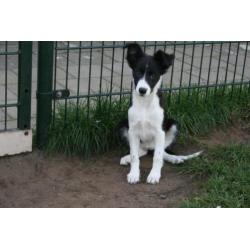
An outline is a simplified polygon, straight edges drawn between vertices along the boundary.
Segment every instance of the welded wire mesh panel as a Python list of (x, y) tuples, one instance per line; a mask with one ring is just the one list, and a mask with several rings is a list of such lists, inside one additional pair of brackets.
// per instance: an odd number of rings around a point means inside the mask
[(248, 55), (248, 42), (203, 42), (194, 43), (188, 42), (181, 45), (181, 43), (177, 43), (175, 52), (176, 58), (174, 65), (173, 76), (173, 82), (175, 82), (175, 87), (201, 86), (212, 86), (218, 84), (224, 84), (239, 83), (250, 80), (250, 72), (245, 70), (245, 69), (250, 67), (250, 59)]
[(18, 42), (0, 42), (0, 131), (3, 131), (17, 128), (17, 117), (18, 95)]
[[(88, 111), (92, 98), (106, 96), (111, 102), (113, 98), (120, 99), (125, 95), (130, 95), (132, 86), (132, 73), (126, 62), (126, 42), (106, 42), (98, 41), (96, 42), (55, 42), (54, 81), (54, 90), (67, 89), (70, 91), (70, 95), (58, 101), (54, 102), (54, 111), (57, 102), (65, 106), (65, 120), (67, 117), (67, 108), (68, 104), (73, 102), (78, 106), (83, 101), (87, 102)], [(232, 85), (232, 92), (235, 85), (249, 85), (250, 75), (250, 58), (249, 53), (250, 47), (248, 42), (184, 42), (148, 41), (146, 42), (138, 42), (146, 53), (151, 54), (160, 49), (168, 53), (175, 53), (175, 59), (174, 64), (167, 74), (163, 78), (163, 82), (162, 89), (169, 92), (195, 88), (204, 88), (207, 90), (211, 87), (217, 88), (219, 86)]]

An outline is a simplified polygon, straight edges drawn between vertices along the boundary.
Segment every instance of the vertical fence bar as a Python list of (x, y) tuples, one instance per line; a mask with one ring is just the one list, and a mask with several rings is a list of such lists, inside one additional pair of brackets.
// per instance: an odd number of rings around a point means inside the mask
[[(224, 82), (226, 83), (227, 82), (228, 74), (228, 69), (230, 60), (231, 48), (231, 42), (229, 42), (228, 53), (226, 65), (225, 74)], [(223, 87), (223, 94), (224, 96), (225, 88), (225, 84)]]
[(219, 77), (221, 65), (221, 57), (222, 55), (223, 41), (220, 45), (220, 47), (219, 54), (220, 52), (219, 57), (217, 71), (215, 85), (216, 83), (214, 94), (216, 94), (218, 86)]
[(179, 92), (178, 101), (180, 102), (181, 95), (181, 91), (183, 82), (182, 83), (183, 77), (184, 65), (185, 61), (186, 45), (186, 44), (184, 41), (183, 50), (182, 61), (181, 70), (180, 81), (179, 88)]
[[(69, 73), (69, 53), (70, 47), (70, 43), (68, 40), (67, 45), (67, 49), (66, 64), (66, 70), (65, 85), (65, 89), (68, 89)], [(64, 105), (64, 126), (66, 126), (67, 116), (68, 99), (66, 97)]]
[(99, 107), (101, 103), (101, 99), (102, 85), (102, 79), (103, 81), (102, 77), (103, 75), (103, 71), (104, 55), (104, 41), (102, 41), (101, 50), (101, 60), (100, 71), (100, 75), (99, 90), (98, 103)]
[(201, 84), (201, 78), (203, 63), (204, 51), (204, 47), (205, 45), (203, 41), (201, 51), (201, 57), (199, 70), (198, 83), (197, 98), (197, 102), (199, 97), (200, 88), (199, 88)]
[(125, 59), (124, 61), (125, 55), (125, 48), (126, 44), (124, 40), (123, 44), (122, 53), (122, 61), (121, 70), (121, 74), (120, 89), (120, 93), (119, 104), (121, 105), (122, 92), (123, 88), (123, 84), (124, 70), (124, 63)]
[[(58, 52), (57, 50), (58, 42), (55, 42), (54, 49), (55, 47), (54, 63), (54, 72), (53, 87), (53, 91), (56, 91), (57, 79), (57, 68)], [(55, 122), (55, 118), (56, 104), (56, 100), (53, 100), (53, 109), (52, 122), (52, 126), (54, 126)]]
[(208, 93), (209, 86), (210, 80), (210, 73), (212, 64), (213, 56), (213, 51), (214, 45), (212, 42), (211, 47), (211, 49), (209, 62), (208, 73), (207, 80), (206, 89), (205, 98), (207, 101)]
[(18, 59), (18, 103), (17, 124), (18, 129), (24, 130), (25, 129), (30, 129), (31, 111), (31, 93), (32, 71), (32, 42), (19, 42), (19, 54), (20, 52)]
[(37, 130), (37, 145), (39, 148), (43, 148), (47, 142), (48, 138), (48, 132), (51, 121), (52, 107), (52, 98), (53, 68), (54, 42), (38, 42), (38, 75), (37, 98), (37, 124), (36, 122)]
[(92, 67), (92, 55), (93, 43), (91, 40), (90, 44), (91, 48), (90, 47), (90, 52), (89, 57), (90, 55), (89, 67), (89, 71), (88, 86), (88, 90), (87, 105), (87, 116), (89, 120), (90, 103), (90, 95), (91, 83)]
[(115, 50), (115, 42), (113, 42), (112, 54), (112, 58), (111, 71), (110, 87), (109, 98), (109, 108), (111, 108), (112, 99), (113, 83), (114, 68), (114, 64)]
[(244, 77), (246, 62), (246, 60), (248, 52), (248, 43), (250, 42), (246, 42), (246, 48), (244, 57), (243, 66), (241, 78), (240, 90), (240, 94), (241, 94), (243, 85)]
[(8, 57), (7, 53), (8, 49), (8, 43), (6, 40), (5, 45), (5, 53), (6, 51), (5, 60), (5, 104), (4, 119), (4, 129), (7, 130), (7, 108), (8, 98), (7, 91), (8, 75)]
[[(170, 104), (171, 100), (172, 92), (173, 84), (174, 70), (174, 66), (176, 58), (175, 59), (173, 62), (171, 69), (170, 85), (169, 89), (169, 93), (168, 97), (169, 95), (168, 101), (168, 105)], [(173, 49), (173, 53), (176, 57), (175, 52), (176, 54), (176, 42), (175, 40)]]
[(193, 41), (192, 50), (191, 62), (190, 71), (189, 77), (188, 92), (188, 98), (190, 95), (190, 89), (192, 80), (193, 66), (193, 62), (195, 51), (195, 45)]
[[(238, 42), (237, 45), (237, 49), (235, 61), (235, 65), (234, 69), (233, 80), (232, 82), (234, 83), (235, 81), (237, 69), (238, 62), (239, 50), (240, 46), (240, 42)], [(232, 98), (234, 90), (234, 85), (233, 83), (231, 90), (231, 98)]]
[(78, 69), (77, 84), (77, 101), (76, 116), (77, 120), (79, 117), (79, 101), (80, 85), (81, 69), (81, 55), (82, 51), (81, 49), (82, 43), (80, 40), (79, 44), (78, 59)]

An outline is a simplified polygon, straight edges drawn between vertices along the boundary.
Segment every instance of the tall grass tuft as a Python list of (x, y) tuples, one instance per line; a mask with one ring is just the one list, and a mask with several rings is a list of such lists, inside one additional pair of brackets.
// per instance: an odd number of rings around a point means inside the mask
[(120, 141), (116, 132), (117, 123), (126, 117), (126, 111), (129, 105), (129, 101), (127, 98), (120, 101), (114, 100), (111, 104), (107, 98), (103, 98), (99, 99), (92, 99), (89, 108), (89, 113), (87, 104), (85, 101), (78, 104), (72, 102), (68, 103), (66, 111), (66, 121), (65, 118), (65, 106), (61, 104), (57, 106), (54, 120), (49, 131), (49, 141), (46, 149), (50, 152), (61, 152), (70, 155), (80, 155), (86, 157), (96, 154), (106, 152), (119, 146)]
[[(111, 103), (108, 97), (91, 98), (89, 103), (82, 101), (78, 105), (74, 102), (68, 102), (66, 110), (64, 105), (58, 104), (56, 108), (55, 116), (51, 125), (47, 147), (48, 152), (61, 152), (70, 155), (74, 154), (86, 157), (97, 154), (106, 152), (113, 149), (117, 149), (121, 145), (116, 130), (118, 123), (127, 116), (127, 112), (130, 103), (130, 99), (127, 95), (120, 100), (114, 97)], [(239, 118), (249, 118), (250, 110), (250, 92), (248, 87), (239, 88), (234, 87), (233, 94), (230, 87), (218, 87), (218, 89), (198, 90), (183, 90), (180, 92), (173, 92), (170, 99), (168, 93), (166, 93), (166, 111), (168, 116), (174, 119), (179, 123), (181, 138), (185, 138), (191, 135), (200, 135), (209, 132), (209, 130), (217, 126), (224, 126), (232, 122), (232, 120)]]

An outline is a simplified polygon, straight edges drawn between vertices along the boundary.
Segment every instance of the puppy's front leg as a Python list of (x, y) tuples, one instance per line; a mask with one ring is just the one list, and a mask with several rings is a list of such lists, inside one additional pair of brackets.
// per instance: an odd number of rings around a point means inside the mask
[(153, 160), (153, 166), (149, 175), (147, 179), (147, 182), (151, 184), (155, 184), (159, 182), (161, 175), (161, 169), (163, 165), (163, 159), (165, 140), (165, 132), (161, 130), (159, 130), (156, 136), (155, 141), (155, 148)]
[(139, 148), (140, 140), (137, 134), (131, 129), (130, 128), (128, 133), (129, 135), (130, 150), (131, 164), (130, 172), (127, 176), (127, 179), (128, 183), (133, 184), (138, 183), (140, 178), (139, 159)]

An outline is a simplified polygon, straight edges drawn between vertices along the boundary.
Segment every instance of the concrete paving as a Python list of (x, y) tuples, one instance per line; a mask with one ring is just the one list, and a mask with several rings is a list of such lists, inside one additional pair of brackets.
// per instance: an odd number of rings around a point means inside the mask
[[(103, 49), (99, 48), (81, 50), (81, 62), (79, 67), (79, 49), (75, 49), (79, 44), (79, 42), (57, 42), (58, 48), (68, 46), (73, 49), (68, 52), (65, 50), (58, 50), (56, 57), (56, 63), (57, 65), (54, 78), (54, 83), (57, 89), (65, 89), (67, 85), (71, 95), (82, 95), (123, 91), (130, 90), (131, 86), (131, 71), (124, 59), (124, 52), (122, 48), (107, 48)], [(238, 47), (237, 43), (232, 43), (229, 51), (229, 44), (225, 43), (221, 48), (220, 44), (210, 45), (205, 45), (203, 51), (202, 70), (200, 70), (201, 64), (202, 45), (197, 45), (194, 47), (191, 45), (173, 47), (173, 45), (168, 45), (165, 52), (172, 53), (175, 51), (175, 60), (174, 67), (163, 77), (163, 87), (175, 87), (193, 85), (204, 85), (225, 82), (237, 82), (250, 80), (250, 49), (244, 42)], [(18, 57), (10, 54), (7, 58), (8, 69), (7, 74), (7, 103), (16, 103), (18, 90), (17, 86), (18, 64)], [(32, 88), (32, 125), (35, 126), (36, 108), (37, 61), (37, 43), (33, 42), (33, 49)], [(5, 103), (5, 56), (0, 55), (0, 105)], [(7, 108), (7, 121), (8, 129), (16, 128), (17, 108)], [(5, 108), (0, 108), (0, 130), (4, 129), (5, 112)], [(18, 42), (8, 42), (8, 51), (14, 51), (18, 49)], [(145, 48), (147, 53), (152, 54), (157, 49), (164, 49), (163, 46), (154, 46)], [(4, 51), (5, 47), (4, 42), (0, 42), (0, 52)], [(82, 42), (81, 46), (90, 46), (90, 42)], [(92, 45), (99, 46), (102, 42), (93, 42)], [(242, 76), (244, 60), (245, 62), (245, 68), (243, 78)], [(105, 42), (105, 45), (112, 45), (114, 42)], [(116, 42), (116, 45), (122, 45), (124, 42)], [(228, 58), (229, 54), (229, 63), (227, 64)], [(235, 65), (237, 59), (237, 67)], [(211, 57), (211, 50), (213, 52)]]

